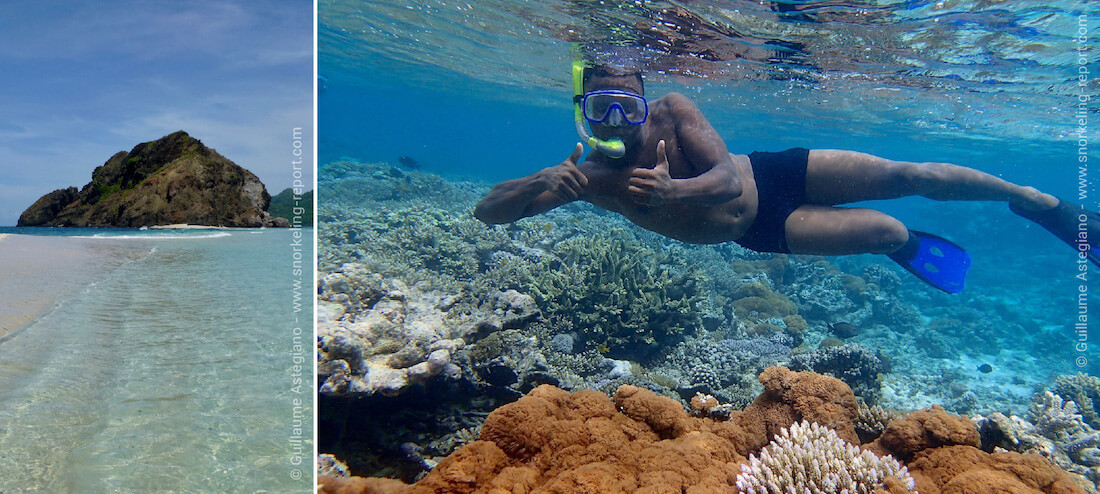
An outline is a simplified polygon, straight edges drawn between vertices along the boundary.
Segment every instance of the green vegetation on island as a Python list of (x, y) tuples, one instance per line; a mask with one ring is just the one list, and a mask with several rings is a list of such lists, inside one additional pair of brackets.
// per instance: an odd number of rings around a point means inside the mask
[(176, 224), (235, 227), (288, 226), (288, 222), (267, 212), (271, 197), (258, 177), (181, 130), (154, 141), (138, 144), (129, 152), (119, 152), (93, 171), (91, 181), (79, 190), (75, 186), (56, 190), (41, 197), (19, 216), (18, 226), (123, 227), (137, 227)]

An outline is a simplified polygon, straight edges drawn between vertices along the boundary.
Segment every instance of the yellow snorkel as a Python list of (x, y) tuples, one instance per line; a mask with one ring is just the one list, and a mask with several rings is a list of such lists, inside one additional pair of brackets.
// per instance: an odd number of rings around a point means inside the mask
[(584, 62), (580, 60), (574, 60), (572, 68), (574, 95), (575, 123), (577, 133), (581, 139), (591, 147), (611, 158), (621, 158), (626, 154), (625, 146), (621, 139), (601, 140), (591, 135), (587, 127), (582, 108), (581, 101), (584, 94), (583, 87)]

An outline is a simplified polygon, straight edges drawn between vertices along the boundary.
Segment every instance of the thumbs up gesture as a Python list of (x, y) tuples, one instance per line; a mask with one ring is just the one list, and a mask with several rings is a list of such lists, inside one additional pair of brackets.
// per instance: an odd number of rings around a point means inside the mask
[(665, 148), (665, 140), (660, 140), (656, 147), (657, 161), (653, 169), (645, 168), (635, 168), (628, 183), (628, 191), (635, 202), (639, 204), (654, 206), (673, 200), (673, 181), (669, 173), (669, 165)]

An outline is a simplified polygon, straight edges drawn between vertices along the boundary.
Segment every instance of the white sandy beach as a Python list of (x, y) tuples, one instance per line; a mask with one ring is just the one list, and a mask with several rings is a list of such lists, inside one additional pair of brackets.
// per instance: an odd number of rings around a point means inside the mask
[(60, 300), (72, 294), (120, 264), (139, 255), (145, 250), (139, 247), (109, 240), (11, 234), (0, 234), (0, 339), (23, 328), (45, 313)]
[(167, 225), (158, 225), (150, 226), (149, 229), (216, 229), (223, 230), (236, 229), (231, 227), (185, 224), (169, 224)]

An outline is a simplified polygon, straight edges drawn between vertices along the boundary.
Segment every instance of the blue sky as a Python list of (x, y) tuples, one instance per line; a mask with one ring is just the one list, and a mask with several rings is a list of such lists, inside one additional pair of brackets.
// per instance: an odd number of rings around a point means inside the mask
[[(260, 177), (272, 195), (291, 185), (291, 130), (301, 126), (306, 135), (303, 144), (313, 149), (312, 104), (313, 0), (92, 1), (8, 1), (0, 3), (0, 64), (5, 75), (0, 80), (0, 226), (14, 226), (20, 213), (40, 196), (55, 189), (87, 184), (93, 170), (118, 151), (128, 151), (134, 146), (181, 129)], [(308, 162), (307, 182), (311, 189), (313, 162)]]

